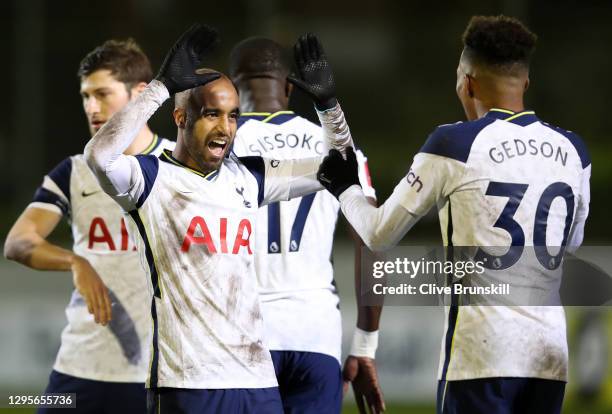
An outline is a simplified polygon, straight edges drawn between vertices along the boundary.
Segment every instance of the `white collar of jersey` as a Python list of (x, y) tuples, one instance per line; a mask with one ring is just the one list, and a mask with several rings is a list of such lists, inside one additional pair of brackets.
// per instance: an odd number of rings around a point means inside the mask
[(161, 155), (159, 156), (160, 160), (170, 163), (183, 168), (210, 181), (214, 180), (219, 174), (219, 169), (207, 173), (203, 173), (192, 168), (186, 165), (178, 160), (172, 156), (172, 152), (168, 149), (164, 149)]
[(530, 124), (538, 120), (536, 116), (534, 111), (530, 110), (520, 111), (522, 112), (516, 112), (509, 110), (497, 108), (491, 108), (485, 115), (485, 117), (490, 117), (510, 122), (516, 123), (523, 126)]

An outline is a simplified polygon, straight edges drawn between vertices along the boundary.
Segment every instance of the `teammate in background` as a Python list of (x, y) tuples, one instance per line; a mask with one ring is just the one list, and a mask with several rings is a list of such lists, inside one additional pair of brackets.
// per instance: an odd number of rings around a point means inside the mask
[[(115, 202), (103, 192), (94, 176), (87, 166), (82, 153), (67, 158), (46, 175), (33, 200), (13, 226), (5, 243), (5, 256), (33, 269), (72, 271), (75, 289), (66, 310), (68, 324), (62, 333), (61, 344), (48, 384), (46, 393), (76, 393), (76, 413), (128, 413), (143, 412), (147, 404), (144, 385), (148, 364), (151, 327), (146, 290), (146, 278), (133, 242), (127, 232), (122, 212)], [(109, 40), (86, 55), (79, 65), (80, 92), (91, 135), (95, 134), (112, 115), (138, 96), (153, 76), (148, 58), (132, 39), (122, 41)], [(144, 125), (131, 145), (125, 150), (126, 154), (158, 154), (163, 147), (172, 147), (174, 143), (160, 138)], [(74, 245), (72, 251), (50, 243), (46, 239), (63, 217), (71, 224)], [(40, 409), (41, 414), (55, 410)]]
[[(329, 192), (320, 192), (287, 201), (272, 203), (257, 212), (255, 261), (266, 342), (270, 349), (285, 413), (340, 413), (342, 396), (341, 354), (342, 329), (338, 297), (334, 281), (331, 257), (334, 232), (339, 209), (338, 201)], [(239, 92), (242, 113), (232, 151), (239, 156), (257, 155), (278, 160), (310, 158), (324, 155), (324, 137), (320, 127), (288, 110), (290, 97), (293, 85), (287, 80), (292, 65), (279, 43), (264, 38), (254, 37), (243, 40), (234, 47), (230, 56), (229, 73)], [(367, 196), (375, 203), (375, 192), (371, 184), (365, 156), (357, 150), (360, 182)], [(362, 242), (357, 238), (355, 263), (360, 263)], [(377, 380), (375, 370), (370, 370), (373, 380)]]
[[(477, 246), (488, 262), (509, 266), (518, 259), (513, 249), (500, 256), (492, 256), (487, 246), (565, 246), (572, 250), (581, 245), (590, 196), (589, 187), (591, 163), (584, 143), (576, 134), (543, 122), (530, 110), (525, 110), (523, 98), (529, 83), (529, 63), (537, 38), (518, 20), (504, 16), (490, 17), (477, 16), (472, 18), (463, 36), (464, 47), (457, 70), (457, 93), (469, 121), (443, 125), (435, 129), (416, 156), (409, 172), (382, 206), (375, 208), (368, 203), (358, 185), (356, 159), (349, 149), (346, 162), (335, 150), (321, 166), (318, 178), (340, 199), (342, 211), (370, 248), (377, 250), (393, 247), (432, 206), (438, 206), (444, 244), (450, 246)], [(564, 309), (558, 306), (452, 306), (446, 308), (447, 320), (439, 370), (438, 413), (560, 413), (567, 379), (568, 358)], [(539, 276), (546, 276), (552, 263), (561, 263), (546, 249), (535, 249), (542, 266), (536, 270)], [(528, 152), (512, 148), (509, 143), (524, 145)]]
[[(180, 38), (168, 53), (158, 75), (132, 104), (117, 113), (92, 139), (85, 148), (86, 159), (104, 189), (130, 216), (140, 236), (138, 250), (147, 263), (153, 295), (151, 308), (154, 326), (151, 371), (148, 379), (150, 412), (274, 413), (283, 411), (270, 354), (264, 344), (262, 320), (250, 239), (258, 205), (303, 196), (323, 188), (315, 177), (322, 157), (298, 160), (270, 160), (259, 157), (238, 157), (230, 152), (239, 116), (239, 101), (236, 89), (228, 78), (211, 69), (198, 69), (202, 59), (218, 41), (216, 30), (196, 24)], [(177, 126), (177, 143), (175, 151), (166, 151), (159, 157), (122, 155), (123, 151), (134, 139), (138, 130), (164, 101), (176, 93), (174, 118)], [(347, 133), (325, 123), (328, 147), (346, 146)]]

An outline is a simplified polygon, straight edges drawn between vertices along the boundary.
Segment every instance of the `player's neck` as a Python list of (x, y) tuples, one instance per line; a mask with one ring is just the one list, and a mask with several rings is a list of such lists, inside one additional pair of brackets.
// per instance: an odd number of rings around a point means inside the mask
[(260, 78), (248, 80), (246, 84), (241, 86), (239, 95), (240, 99), (240, 108), (243, 113), (254, 112), (259, 112), (272, 113), (280, 111), (287, 110), (288, 106), (288, 95), (284, 88), (285, 83), (280, 82), (276, 79)]
[(493, 108), (502, 109), (508, 110), (516, 113), (521, 112), (525, 110), (523, 98), (522, 96), (518, 97), (508, 96), (503, 97), (499, 97), (496, 99), (492, 99), (485, 102), (481, 101), (476, 101), (476, 111), (479, 118), (483, 116)]
[(149, 128), (146, 124), (141, 130), (136, 138), (132, 142), (124, 152), (124, 154), (129, 155), (134, 155), (142, 153), (146, 149), (150, 146), (154, 138), (153, 132)]
[(264, 99), (256, 99), (252, 97), (250, 99), (244, 102), (241, 101), (241, 111), (244, 113), (256, 112), (261, 113), (275, 113), (275, 112), (287, 110), (287, 106), (284, 100), (275, 99), (271, 99), (268, 97), (264, 97)]

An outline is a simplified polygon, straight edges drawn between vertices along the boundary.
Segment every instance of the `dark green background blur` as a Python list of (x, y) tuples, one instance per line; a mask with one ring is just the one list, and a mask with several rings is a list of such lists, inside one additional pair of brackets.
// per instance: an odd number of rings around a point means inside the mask
[[(80, 59), (94, 47), (110, 37), (134, 37), (148, 54), (156, 70), (168, 49), (187, 26), (198, 20), (218, 27), (223, 43), (209, 65), (225, 71), (227, 55), (233, 44), (248, 35), (265, 35), (289, 47), (304, 31), (315, 31), (322, 39), (336, 73), (338, 92), (355, 138), (368, 156), (372, 178), (382, 201), (386, 198), (398, 180), (405, 174), (415, 152), (436, 125), (462, 120), (464, 116), (454, 91), (456, 65), (461, 49), (460, 36), (472, 14), (506, 14), (519, 17), (540, 36), (531, 71), (531, 84), (526, 103), (544, 120), (579, 133), (587, 143), (593, 159), (591, 214), (586, 229), (586, 243), (601, 243), (611, 239), (608, 219), (609, 181), (612, 176), (611, 114), (612, 60), (609, 44), (612, 39), (612, 1), (456, 1), (452, 2), (346, 1), (200, 1), (130, 0), (83, 1), (5, 0), (0, 6), (0, 79), (5, 98), (0, 100), (0, 148), (5, 160), (0, 165), (0, 191), (3, 196), (0, 214), (0, 228), (2, 235), (24, 207), (44, 174), (68, 154), (81, 152), (89, 137), (78, 91), (76, 72)], [(157, 132), (173, 139), (175, 132), (168, 105), (150, 122)], [(433, 214), (416, 227), (416, 234), (436, 239), (440, 233)], [(298, 99), (293, 102), (302, 113), (312, 112), (308, 103)]]

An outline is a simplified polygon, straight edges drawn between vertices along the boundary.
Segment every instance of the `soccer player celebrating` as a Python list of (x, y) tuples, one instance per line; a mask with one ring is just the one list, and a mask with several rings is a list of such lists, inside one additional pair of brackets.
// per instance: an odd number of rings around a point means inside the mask
[[(148, 404), (150, 412), (219, 413), (268, 413), (283, 412), (270, 354), (264, 344), (262, 320), (250, 239), (257, 207), (272, 202), (303, 196), (323, 188), (315, 177), (322, 157), (298, 160), (272, 160), (259, 157), (238, 157), (229, 151), (236, 132), (239, 115), (239, 101), (236, 89), (228, 78), (211, 69), (199, 69), (202, 57), (209, 53), (219, 39), (215, 30), (207, 26), (195, 25), (184, 34), (169, 52), (157, 76), (133, 103), (114, 115), (85, 147), (86, 159), (104, 189), (132, 218), (131, 222), (140, 234), (138, 249), (147, 265), (153, 296), (151, 306), (154, 327), (151, 369), (147, 381), (150, 389)], [(122, 154), (148, 119), (164, 101), (176, 93), (174, 117), (178, 129), (176, 150), (164, 152), (159, 158), (152, 156), (130, 156)], [(348, 131), (326, 123), (326, 141), (330, 147), (351, 146)]]
[[(33, 201), (14, 224), (5, 243), (5, 256), (34, 269), (72, 271), (75, 289), (66, 311), (68, 323), (62, 334), (61, 344), (46, 392), (53, 393), (76, 393), (76, 413), (132, 413), (145, 411), (146, 405), (144, 383), (147, 371), (151, 328), (146, 289), (146, 278), (133, 242), (128, 234), (121, 209), (102, 189), (86, 164), (83, 154), (79, 154), (65, 159), (46, 176)], [(112, 115), (138, 96), (153, 76), (148, 58), (133, 40), (120, 41), (109, 40), (89, 53), (81, 62), (78, 73), (84, 110), (92, 137)], [(163, 147), (171, 147), (174, 143), (160, 138), (144, 125), (136, 133), (136, 138), (125, 150), (126, 154), (159, 154)], [(58, 224), (63, 215), (71, 225), (74, 242), (72, 252), (45, 240)], [(40, 409), (41, 414), (54, 411), (50, 409)]]
[[(342, 379), (340, 368), (342, 330), (339, 307), (330, 258), (339, 207), (337, 200), (327, 191), (269, 205), (257, 211), (257, 229), (254, 233), (255, 241), (255, 261), (266, 342), (271, 352), (285, 413), (340, 413), (342, 397)], [(324, 137), (320, 127), (288, 110), (289, 100), (293, 85), (286, 79), (292, 67), (282, 47), (272, 40), (256, 37), (246, 39), (236, 45), (231, 52), (229, 68), (230, 75), (239, 92), (242, 113), (232, 151), (239, 156), (259, 155), (279, 160), (317, 157), (323, 155)], [(366, 157), (357, 149), (360, 183), (367, 196), (375, 200), (375, 190), (371, 187)], [(356, 247), (356, 263), (360, 264), (361, 242)], [(364, 355), (352, 349), (359, 357), (374, 358), (373, 354)], [(377, 381), (374, 369), (370, 371), (373, 381)], [(358, 330), (366, 336), (375, 334)]]
[[(585, 145), (576, 134), (543, 122), (530, 110), (525, 110), (523, 96), (529, 84), (529, 60), (535, 46), (536, 36), (517, 20), (503, 16), (493, 17), (472, 17), (463, 37), (464, 47), (457, 70), (457, 93), (469, 121), (436, 127), (415, 158), (409, 172), (382, 206), (375, 208), (367, 202), (359, 186), (355, 156), (348, 149), (346, 161), (337, 151), (331, 151), (319, 173), (320, 180), (340, 200), (343, 213), (370, 248), (380, 250), (394, 246), (416, 222), (434, 205), (438, 207), (444, 245), (479, 246), (480, 255), (501, 268), (511, 266), (518, 258), (516, 251), (524, 246), (564, 246), (575, 248), (581, 244), (589, 201), (590, 160)], [(438, 413), (560, 413), (568, 366), (565, 320), (563, 307), (513, 306), (449, 306), (447, 310), (446, 334), (443, 340), (439, 372)], [(552, 264), (561, 262), (546, 249), (536, 249), (541, 267), (535, 272), (544, 277)], [(486, 246), (508, 246), (507, 253), (492, 255)]]

